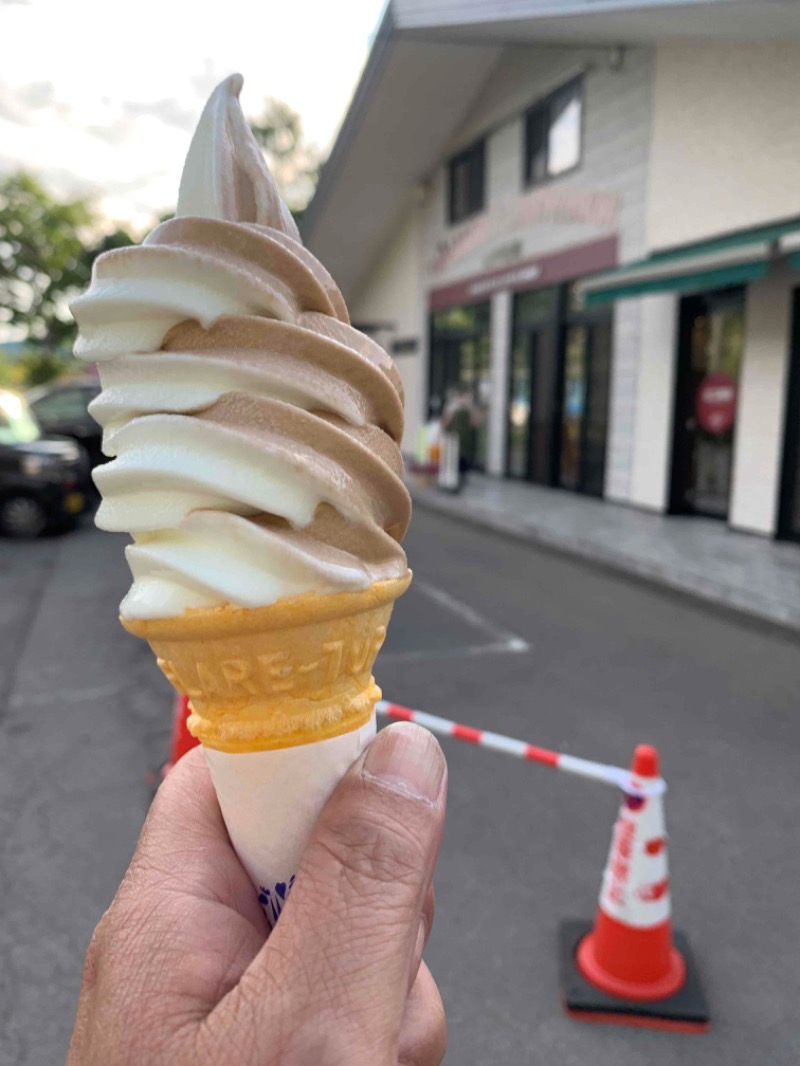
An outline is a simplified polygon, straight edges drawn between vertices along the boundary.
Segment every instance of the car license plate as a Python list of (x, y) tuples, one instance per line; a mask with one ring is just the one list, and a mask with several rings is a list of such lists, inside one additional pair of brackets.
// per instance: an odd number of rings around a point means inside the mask
[(79, 492), (71, 492), (66, 495), (64, 503), (65, 509), (69, 514), (78, 514), (83, 510), (85, 501), (84, 495)]

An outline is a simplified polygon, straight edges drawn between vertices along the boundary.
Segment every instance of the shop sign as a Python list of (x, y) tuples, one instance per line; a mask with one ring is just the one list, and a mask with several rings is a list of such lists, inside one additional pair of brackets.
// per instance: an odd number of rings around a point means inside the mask
[(492, 242), (517, 234), (528, 227), (544, 224), (560, 226), (565, 225), (585, 225), (608, 230), (616, 225), (618, 210), (617, 194), (600, 192), (573, 192), (546, 188), (532, 191), (522, 196), (508, 197), (472, 221), (463, 225), (449, 239), (438, 242), (435, 256), (429, 266), (429, 274), (441, 275), (456, 263)]
[(705, 377), (698, 387), (695, 402), (695, 412), (698, 424), (704, 431), (714, 435), (719, 435), (729, 431), (734, 425), (736, 412), (737, 390), (737, 383), (728, 373), (716, 372)]
[(557, 284), (615, 266), (617, 261), (617, 237), (608, 237), (600, 240), (522, 262), (512, 266), (475, 275), (431, 291), (429, 295), (429, 303), (431, 310), (435, 311), (454, 306), (465, 305), (487, 299), (495, 293), (503, 291), (523, 291), (544, 286)]
[(515, 267), (498, 274), (478, 278), (467, 284), (467, 301), (474, 301), (492, 293), (504, 289), (512, 289), (527, 286), (538, 281), (542, 273), (542, 269), (538, 262)]

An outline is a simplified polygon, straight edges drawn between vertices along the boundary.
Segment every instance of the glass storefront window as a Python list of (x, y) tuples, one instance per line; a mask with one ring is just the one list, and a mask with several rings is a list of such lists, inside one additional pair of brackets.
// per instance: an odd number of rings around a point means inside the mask
[(508, 419), (508, 449), (507, 472), (509, 476), (516, 478), (526, 478), (528, 474), (528, 460), (531, 398), (531, 361), (525, 336), (516, 337), (512, 351), (511, 372), (511, 386)]
[(586, 356), (588, 332), (585, 327), (571, 327), (567, 333), (565, 352), (560, 468), (560, 483), (563, 488), (577, 489), (580, 473), (581, 432), (586, 398)]
[(603, 494), (612, 331), (610, 312), (585, 312), (576, 301), (574, 286), (567, 287), (560, 301), (558, 289), (541, 289), (514, 297), (514, 327), (511, 357), (507, 467), (509, 476), (595, 495)]
[(441, 414), (451, 392), (458, 388), (469, 388), (476, 411), (477, 423), (475, 449), (475, 465), (480, 469), (485, 469), (488, 447), (488, 411), (492, 387), (490, 345), (490, 305), (488, 301), (479, 304), (450, 308), (431, 315), (431, 357), (429, 387), (429, 412), (432, 417)]
[(685, 297), (681, 303), (681, 313), (672, 482), (672, 510), (724, 518), (728, 516), (739, 371), (744, 347), (745, 312), (743, 289)]
[(521, 330), (528, 326), (538, 326), (549, 323), (556, 314), (557, 300), (557, 291), (554, 287), (517, 294), (514, 299), (514, 330)]
[(565, 352), (560, 477), (560, 486), (599, 496), (604, 492), (605, 455), (611, 352), (611, 325), (608, 320), (589, 324), (572, 326), (567, 329)]
[(509, 476), (548, 484), (551, 458), (550, 443), (554, 405), (554, 386), (556, 370), (556, 331), (557, 289), (551, 288), (517, 294), (514, 300), (508, 421), (507, 470)]
[(582, 450), (582, 471), (583, 491), (596, 496), (602, 496), (604, 490), (610, 383), (612, 356), (612, 327), (610, 318), (593, 325), (590, 330), (590, 353), (584, 436)]
[(796, 288), (793, 295), (791, 353), (785, 413), (785, 429), (778, 530), (780, 537), (800, 541), (800, 288)]

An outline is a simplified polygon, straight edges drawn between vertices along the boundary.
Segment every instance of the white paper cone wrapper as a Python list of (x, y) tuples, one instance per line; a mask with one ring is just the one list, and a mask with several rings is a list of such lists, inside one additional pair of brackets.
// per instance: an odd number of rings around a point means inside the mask
[(204, 750), (223, 816), (233, 847), (258, 890), (260, 900), (271, 926), (276, 922), (293, 882), (299, 860), (320, 812), (342, 777), (376, 735), (375, 715), (360, 729), (316, 743), (272, 751), (233, 754), (208, 748)]

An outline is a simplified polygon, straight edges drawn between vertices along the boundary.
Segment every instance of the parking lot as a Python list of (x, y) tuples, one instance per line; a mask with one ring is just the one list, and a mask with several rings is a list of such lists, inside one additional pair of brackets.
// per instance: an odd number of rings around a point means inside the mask
[[(619, 797), (611, 789), (453, 741), (443, 741), (450, 767), (449, 821), (437, 878), (438, 915), (428, 954), (449, 1014), (451, 1047), (447, 1061), (458, 1066), (576, 1065), (794, 1064), (800, 1055), (797, 889), (800, 861), (795, 843), (798, 808), (797, 642), (794, 637), (420, 510), (407, 543), (415, 584), (397, 607), (377, 677), (390, 700), (594, 759), (624, 763), (640, 740), (658, 744), (670, 789), (667, 800), (675, 921), (690, 934), (713, 1014), (710, 1034), (690, 1036), (581, 1025), (562, 1014), (558, 983), (557, 930), (561, 918), (591, 916)], [(31, 543), (0, 541), (0, 882), (4, 903), (0, 940), (1, 1066), (49, 1066), (65, 1058), (86, 944), (130, 857), (149, 799), (147, 776), (167, 754), (172, 694), (147, 649), (116, 623), (116, 607), (128, 584), (122, 538), (99, 533), (87, 523), (75, 533)]]

